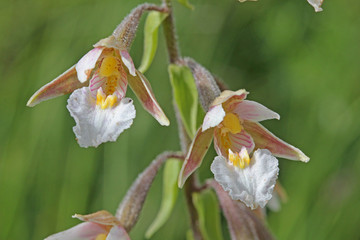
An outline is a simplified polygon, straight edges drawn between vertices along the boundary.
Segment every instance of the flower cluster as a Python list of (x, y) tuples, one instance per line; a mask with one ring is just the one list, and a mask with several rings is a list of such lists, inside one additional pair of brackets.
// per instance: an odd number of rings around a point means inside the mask
[[(211, 74), (191, 59), (180, 59), (176, 64), (184, 64), (192, 70), (201, 104), (207, 112), (201, 125), (192, 141), (178, 178), (178, 184), (181, 188), (187, 179), (200, 165), (213, 140), (217, 155), (210, 166), (216, 182), (212, 180), (212, 185), (219, 192), (225, 190), (233, 200), (241, 200), (248, 208), (264, 207), (272, 197), (279, 172), (277, 157), (308, 162), (309, 158), (299, 149), (281, 140), (265, 128), (259, 122), (271, 119), (280, 119), (279, 114), (254, 101), (246, 100), (248, 92), (243, 89), (236, 91), (225, 90), (221, 93)], [(168, 126), (170, 122), (157, 102), (149, 82), (143, 74), (136, 69), (129, 53), (131, 43), (143, 10), (160, 9), (148, 4), (144, 4), (138, 7), (118, 26), (110, 37), (101, 40), (73, 66), (64, 73), (37, 91), (28, 101), (27, 106), (34, 106), (41, 102), (70, 92), (67, 107), (76, 124), (73, 129), (80, 147), (96, 147), (105, 142), (115, 141), (122, 132), (131, 126), (136, 114), (132, 99), (126, 97), (126, 92), (129, 85), (143, 106), (161, 125)], [(77, 218), (85, 222), (65, 231), (49, 236), (47, 240), (64, 239), (93, 239), (98, 240), (129, 239), (127, 232), (137, 220), (138, 212), (140, 212), (148, 189), (160, 166), (168, 157), (164, 156), (162, 160), (151, 164), (146, 173), (140, 175), (142, 181), (136, 181), (129, 192), (133, 191), (125, 207), (120, 207), (120, 212), (127, 207), (124, 211), (129, 214), (132, 222), (128, 225), (106, 211), (101, 211), (87, 215), (73, 215)], [(307, 0), (317, 11), (321, 11), (322, 0)], [(136, 211), (131, 206), (139, 204)], [(217, 188), (220, 183), (223, 190)]]
[[(307, 163), (310, 159), (298, 149), (276, 137), (258, 122), (270, 119), (280, 119), (279, 115), (262, 105), (253, 101), (245, 100), (248, 93), (244, 90), (239, 90), (235, 92), (227, 90), (221, 93), (213, 102), (205, 116), (204, 120), (193, 141), (180, 173), (179, 178), (179, 186), (182, 187), (186, 180), (200, 165), (205, 154), (214, 137), (214, 146), (218, 156), (214, 160), (211, 166), (211, 170), (214, 174), (215, 179), (227, 190), (232, 198), (243, 201), (248, 207), (255, 208), (259, 205), (263, 207), (271, 198), (278, 174), (278, 161), (274, 156), (295, 160), (299, 160)], [(249, 154), (253, 153), (251, 159)]]

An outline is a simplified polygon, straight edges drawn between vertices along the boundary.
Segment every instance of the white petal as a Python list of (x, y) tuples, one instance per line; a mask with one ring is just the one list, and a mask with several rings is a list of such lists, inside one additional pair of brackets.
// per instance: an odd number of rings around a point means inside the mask
[(106, 239), (107, 240), (130, 240), (130, 238), (125, 230), (125, 229), (120, 226), (115, 226), (113, 227), (112, 227)]
[(260, 121), (271, 119), (278, 119), (279, 121), (280, 117), (279, 114), (256, 102), (255, 101), (243, 100), (243, 101), (237, 104), (233, 111), (242, 119), (247, 120), (259, 122)]
[(101, 233), (106, 234), (107, 232), (105, 228), (98, 224), (89, 222), (84, 222), (86, 223), (81, 223), (71, 228), (61, 232), (52, 235), (44, 239), (47, 240), (90, 240), (95, 239), (96, 236)]
[(79, 81), (83, 83), (84, 82), (88, 80), (89, 76), (89, 74), (94, 67), (95, 67), (96, 63), (102, 52), (104, 48), (100, 47), (98, 47), (91, 50), (86, 54), (82, 57), (76, 65), (77, 76), (78, 76)]
[(129, 98), (124, 98), (115, 106), (111, 108), (103, 109), (96, 105), (96, 100), (92, 97), (88, 87), (84, 87), (73, 92), (68, 100), (68, 104), (67, 107), (72, 117), (75, 119), (76, 125), (73, 129), (79, 144), (82, 147), (87, 147), (91, 146), (96, 147), (103, 142), (112, 141), (116, 141), (121, 132), (130, 127), (135, 117), (135, 109), (131, 99)]
[(210, 108), (208, 112), (206, 113), (202, 127), (202, 131), (204, 131), (212, 127), (214, 127), (221, 123), (223, 120), (226, 114), (221, 104), (220, 104)]
[(128, 68), (129, 72), (132, 76), (136, 76), (135, 67), (132, 59), (128, 52), (126, 50), (122, 50), (121, 52), (120, 50), (120, 53), (122, 61), (127, 68)]
[(321, 7), (321, 6), (323, 2), (323, 0), (307, 0), (309, 4), (313, 6), (315, 10), (315, 12), (319, 12), (323, 10)]
[(253, 210), (258, 206), (264, 207), (271, 198), (278, 174), (278, 160), (274, 157), (271, 154), (268, 150), (258, 149), (260, 150), (255, 151), (253, 157), (250, 162), (250, 165), (242, 169), (235, 167), (227, 162), (225, 158), (221, 156), (215, 158), (211, 166), (211, 170), (214, 174), (215, 180), (223, 187), (225, 191), (228, 191), (230, 196), (235, 200), (240, 200)]

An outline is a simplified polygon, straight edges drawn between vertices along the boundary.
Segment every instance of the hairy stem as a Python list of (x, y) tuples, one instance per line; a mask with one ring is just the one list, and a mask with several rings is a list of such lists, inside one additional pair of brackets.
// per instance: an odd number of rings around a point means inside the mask
[(167, 12), (168, 10), (165, 4), (162, 6), (158, 6), (154, 4), (145, 3), (138, 6), (131, 11), (117, 27), (114, 31), (112, 35), (116, 39), (123, 44), (126, 49), (130, 49), (130, 47), (132, 43), (135, 36), (140, 19), (142, 15), (145, 11), (150, 11)]
[(170, 63), (175, 63), (180, 57), (180, 51), (178, 45), (177, 38), (175, 30), (174, 20), (172, 8), (171, 0), (164, 0), (164, 4), (165, 4), (168, 10), (169, 15), (168, 16), (164, 21), (163, 25), (166, 41), (169, 58)]
[[(164, 20), (163, 25), (167, 48), (169, 59), (170, 64), (176, 64), (181, 57), (180, 50), (178, 44), (175, 28), (171, 0), (163, 0), (163, 2), (166, 6), (169, 14), (167, 18)], [(195, 240), (203, 240), (204, 238), (201, 233), (199, 225), (199, 218), (196, 210), (192, 200), (192, 193), (197, 191), (196, 177), (194, 173), (188, 180), (185, 184), (185, 196), (187, 204), (191, 222), (191, 226), (194, 236)], [(186, 154), (188, 150), (191, 143), (191, 140), (185, 130), (183, 122), (181, 121), (180, 114), (178, 108), (174, 102), (174, 108), (178, 125), (182, 152)]]

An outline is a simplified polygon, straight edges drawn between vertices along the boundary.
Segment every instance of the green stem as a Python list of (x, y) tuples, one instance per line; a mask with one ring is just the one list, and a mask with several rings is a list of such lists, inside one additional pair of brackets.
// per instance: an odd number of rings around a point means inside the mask
[[(163, 25), (169, 59), (170, 64), (176, 64), (177, 61), (180, 60), (181, 56), (176, 34), (172, 7), (171, 0), (163, 0), (163, 2), (167, 8), (169, 13), (168, 17), (164, 20)], [(199, 223), (198, 215), (192, 200), (192, 194), (197, 191), (197, 177), (194, 172), (194, 175), (190, 176), (184, 187), (185, 189), (185, 196), (188, 209), (190, 216), (191, 226), (195, 240), (203, 240), (204, 238), (200, 230)], [(182, 153), (183, 151), (185, 157), (191, 143), (191, 140), (185, 130), (184, 125), (180, 117), (179, 111), (177, 106), (174, 102), (174, 108), (179, 129), (179, 135), (181, 143)]]
[(163, 24), (166, 41), (169, 57), (170, 64), (171, 63), (176, 63), (176, 62), (180, 57), (180, 50), (178, 46), (177, 38), (175, 30), (174, 20), (172, 7), (171, 0), (163, 0), (163, 1), (167, 8), (169, 12), (169, 16), (165, 19)]

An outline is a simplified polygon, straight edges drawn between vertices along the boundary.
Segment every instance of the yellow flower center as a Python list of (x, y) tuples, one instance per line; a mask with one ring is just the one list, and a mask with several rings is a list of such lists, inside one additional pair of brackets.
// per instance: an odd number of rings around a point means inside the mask
[(224, 133), (230, 132), (233, 134), (240, 133), (242, 129), (242, 125), (241, 127), (240, 121), (237, 115), (233, 113), (227, 113), (224, 118), (222, 123), (223, 127), (222, 130), (222, 134), (226, 134)]
[(97, 94), (97, 103), (95, 103), (101, 107), (101, 109), (105, 109), (109, 107), (113, 107), (116, 103), (118, 99), (116, 95), (114, 95), (114, 93), (116, 89), (120, 75), (118, 60), (116, 57), (112, 56), (105, 56), (100, 66), (99, 73), (101, 76), (106, 77), (106, 81), (102, 88), (103, 91), (98, 91)]
[(242, 169), (243, 169), (249, 165), (250, 163), (250, 158), (246, 149), (247, 148), (243, 148), (240, 152), (241, 153), (234, 153), (230, 150), (229, 149), (229, 154), (228, 156), (229, 162), (233, 164), (233, 165)]
[(108, 76), (114, 75), (114, 73), (118, 71), (118, 67), (117, 58), (116, 58), (112, 56), (106, 56), (103, 60), (101, 64), (100, 70), (100, 74), (105, 77), (110, 77)]
[(106, 94), (99, 89), (97, 93), (97, 100), (96, 104), (102, 108), (100, 109), (105, 109), (109, 107), (112, 108), (117, 101), (117, 99), (116, 95), (112, 95), (106, 96)]
[(101, 233), (102, 234), (98, 234), (95, 239), (96, 240), (105, 240), (107, 236), (107, 234)]

